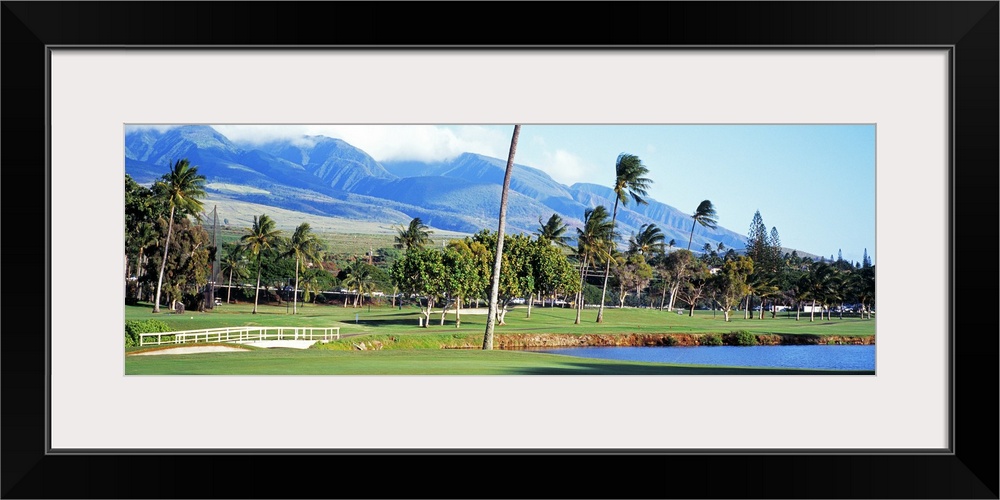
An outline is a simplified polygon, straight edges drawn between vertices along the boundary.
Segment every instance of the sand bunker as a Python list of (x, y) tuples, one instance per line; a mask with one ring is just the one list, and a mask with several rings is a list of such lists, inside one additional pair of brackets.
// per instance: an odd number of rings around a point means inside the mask
[(246, 349), (235, 347), (213, 345), (211, 346), (196, 346), (176, 347), (135, 353), (130, 355), (152, 355), (175, 354), (204, 353), (207, 352), (217, 352), (248, 351)]

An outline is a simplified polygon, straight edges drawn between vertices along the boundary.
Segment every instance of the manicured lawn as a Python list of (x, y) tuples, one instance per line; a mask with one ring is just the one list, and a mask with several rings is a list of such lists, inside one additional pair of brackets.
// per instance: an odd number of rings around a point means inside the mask
[(848, 374), (852, 372), (828, 372), (808, 370), (709, 367), (595, 360), (532, 352), (495, 350), (405, 349), (374, 351), (346, 351), (279, 349), (275, 348), (237, 352), (139, 356), (127, 356), (126, 368), (127, 375), (343, 375), (741, 375)]
[[(774, 374), (853, 373), (804, 370), (690, 366), (576, 358), (535, 352), (469, 349), (441, 349), (442, 345), (481, 346), (486, 319), (484, 314), (463, 313), (460, 327), (456, 329), (454, 313), (448, 313), (444, 326), (439, 325), (440, 314), (431, 315), (430, 328), (417, 327), (421, 313), (416, 306), (345, 308), (340, 305), (299, 304), (299, 315), (288, 314), (291, 308), (284, 305), (259, 305), (257, 314), (251, 314), (252, 304), (224, 304), (207, 312), (190, 311), (182, 315), (163, 312), (153, 315), (151, 305), (125, 306), (125, 319), (155, 319), (165, 322), (174, 330), (244, 326), (291, 326), (340, 327), (344, 340), (308, 349), (255, 349), (244, 352), (209, 353), (145, 356), (126, 356), (126, 374), (334, 375), (339, 374), (366, 375), (486, 375), (509, 374), (533, 375), (546, 374), (566, 375), (735, 374)], [(649, 309), (606, 309), (604, 323), (596, 324), (596, 309), (584, 310), (579, 325), (574, 325), (575, 311), (570, 309), (534, 307), (528, 319), (526, 306), (517, 306), (506, 315), (507, 325), (496, 327), (497, 335), (512, 333), (591, 334), (727, 333), (738, 329), (763, 334), (867, 336), (875, 335), (875, 321), (849, 318), (810, 322), (806, 314), (798, 321), (781, 313), (775, 318), (744, 320), (740, 313), (727, 323), (719, 312), (696, 311), (694, 317)], [(391, 349), (358, 351), (352, 347), (355, 342), (391, 339)], [(128, 348), (129, 353), (142, 348)]]
[[(526, 318), (527, 306), (520, 305), (506, 314), (506, 325), (497, 327), (497, 333), (619, 334), (637, 333), (727, 333), (738, 329), (761, 334), (790, 334), (868, 336), (875, 334), (875, 321), (850, 318), (826, 320), (810, 322), (808, 314), (803, 314), (798, 322), (793, 314), (781, 313), (773, 320), (767, 312), (764, 319), (743, 319), (742, 312), (726, 323), (721, 312), (696, 311), (694, 317), (650, 309), (606, 309), (603, 323), (596, 324), (597, 309), (586, 309), (581, 316), (581, 325), (574, 324), (575, 311), (571, 309), (533, 307), (530, 318)], [(343, 335), (376, 333), (398, 335), (456, 334), (454, 312), (448, 312), (444, 326), (440, 326), (440, 314), (432, 314), (429, 328), (417, 327), (421, 311), (415, 306), (345, 308), (339, 305), (299, 304), (299, 314), (286, 313), (286, 305), (259, 305), (257, 315), (251, 314), (252, 304), (224, 304), (204, 313), (189, 311), (182, 315), (163, 312), (154, 315), (150, 305), (125, 306), (125, 319), (159, 319), (177, 330), (242, 326), (287, 326), (340, 327)], [(485, 330), (486, 315), (464, 313), (459, 331), (482, 334)]]

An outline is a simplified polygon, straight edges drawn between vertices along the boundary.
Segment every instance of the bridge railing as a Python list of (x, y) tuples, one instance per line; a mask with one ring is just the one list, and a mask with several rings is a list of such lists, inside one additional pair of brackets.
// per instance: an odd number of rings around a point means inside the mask
[(191, 343), (226, 342), (246, 342), (270, 340), (297, 340), (328, 341), (340, 338), (340, 327), (299, 327), (245, 326), (243, 327), (231, 327), (148, 333), (142, 333), (139, 337), (139, 346)]

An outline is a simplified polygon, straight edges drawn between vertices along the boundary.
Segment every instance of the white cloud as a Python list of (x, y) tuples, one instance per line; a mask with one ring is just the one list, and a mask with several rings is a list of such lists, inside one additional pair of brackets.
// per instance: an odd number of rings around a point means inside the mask
[(303, 136), (324, 136), (343, 140), (365, 151), (378, 161), (402, 160), (439, 161), (450, 159), (464, 152), (472, 152), (505, 159), (510, 138), (488, 127), (478, 126), (464, 126), (457, 128), (434, 125), (216, 125), (215, 129), (235, 142), (250, 144), (261, 144), (279, 139), (306, 140)]
[(171, 129), (180, 126), (178, 125), (125, 125), (126, 132), (138, 131), (143, 130), (154, 130), (160, 132), (165, 132)]
[(536, 164), (525, 162), (524, 164), (541, 169), (547, 173), (556, 181), (566, 185), (571, 185), (577, 182), (590, 182), (596, 174), (600, 173), (601, 169), (585, 161), (578, 156), (563, 149), (543, 152), (543, 158)]

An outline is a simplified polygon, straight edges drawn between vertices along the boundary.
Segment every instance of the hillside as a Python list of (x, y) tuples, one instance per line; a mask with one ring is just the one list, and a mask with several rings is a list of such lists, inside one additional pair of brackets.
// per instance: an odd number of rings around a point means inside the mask
[[(141, 184), (150, 184), (166, 172), (176, 159), (187, 158), (207, 180), (207, 195), (234, 212), (230, 218), (220, 206), (220, 217), (249, 221), (245, 206), (256, 207), (253, 211), (273, 213), (280, 225), (293, 226), (309, 217), (331, 219), (313, 225), (334, 228), (352, 227), (349, 232), (378, 232), (418, 217), (436, 231), (464, 234), (495, 228), (506, 161), (468, 152), (444, 162), (379, 162), (366, 152), (342, 140), (319, 136), (302, 136), (294, 140), (274, 141), (261, 145), (235, 143), (208, 125), (179, 126), (164, 132), (148, 129), (128, 129), (125, 138), (125, 171)], [(568, 186), (558, 183), (543, 170), (516, 163), (511, 180), (507, 219), (507, 233), (532, 233), (555, 212), (573, 229), (581, 227), (584, 211), (600, 204), (612, 209), (615, 194), (606, 186), (584, 183)], [(651, 198), (646, 205), (619, 206), (617, 224), (624, 241), (646, 223), (659, 226), (668, 240), (674, 239), (678, 247), (686, 247), (692, 221), (688, 214)], [(724, 228), (709, 230), (698, 225), (691, 249), (699, 249), (706, 243), (742, 250), (746, 237)]]

